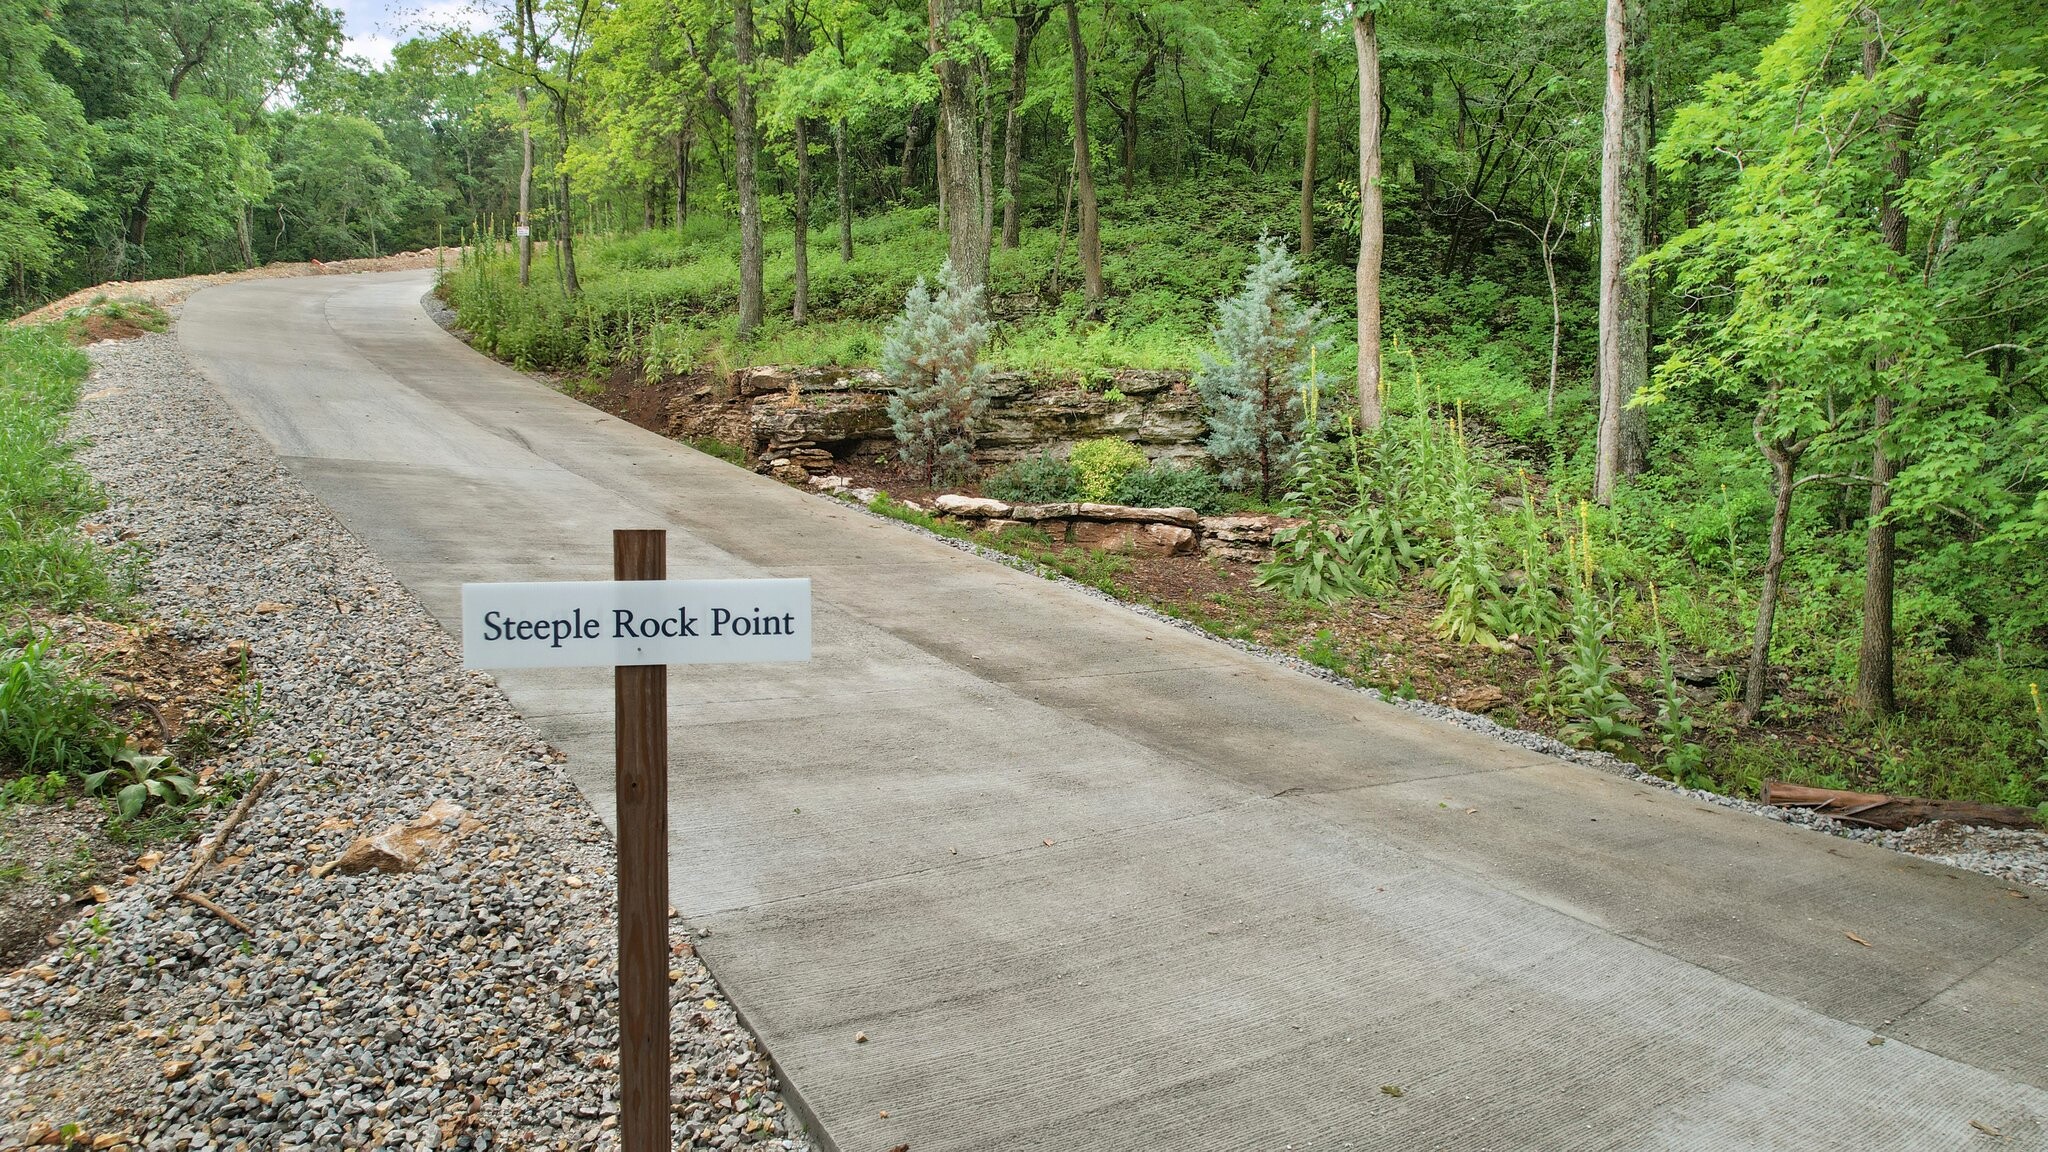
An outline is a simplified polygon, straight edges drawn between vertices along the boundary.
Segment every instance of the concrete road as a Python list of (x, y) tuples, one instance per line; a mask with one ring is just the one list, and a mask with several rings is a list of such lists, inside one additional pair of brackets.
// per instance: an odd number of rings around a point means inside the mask
[[(455, 631), (461, 581), (607, 578), (612, 527), (667, 526), (673, 576), (809, 575), (815, 582), (817, 648), (813, 664), (678, 670), (673, 674), (672, 887), (713, 968), (837, 1148), (850, 1152), (1045, 1149), (1882, 1149), (2048, 1146), (2048, 896), (1692, 801), (1440, 726), (739, 470), (587, 408), (476, 354), (438, 329), (417, 305), (429, 279), (410, 273), (235, 284), (193, 297), (179, 327), (186, 350), (297, 473)], [(510, 697), (562, 750), (593, 803), (610, 815), (609, 672), (504, 674)]]

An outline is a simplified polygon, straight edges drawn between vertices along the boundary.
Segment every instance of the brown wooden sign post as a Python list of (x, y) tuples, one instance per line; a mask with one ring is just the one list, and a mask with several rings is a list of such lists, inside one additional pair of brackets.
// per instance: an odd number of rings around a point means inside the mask
[[(668, 1152), (671, 1146), (669, 993), (666, 975), (668, 946), (667, 797), (667, 668), (665, 664), (615, 666), (618, 938), (620, 1013), (620, 1128), (624, 1152)], [(666, 531), (623, 529), (614, 532), (614, 578), (618, 581), (657, 581), (666, 579)]]
[(614, 666), (615, 674), (620, 1114), (622, 1152), (668, 1152), (671, 1146), (667, 830), (667, 673), (669, 664), (808, 661), (811, 642), (810, 588), (808, 579), (667, 581), (665, 530), (617, 530), (613, 539), (614, 581), (463, 585), (464, 666), (471, 668)]

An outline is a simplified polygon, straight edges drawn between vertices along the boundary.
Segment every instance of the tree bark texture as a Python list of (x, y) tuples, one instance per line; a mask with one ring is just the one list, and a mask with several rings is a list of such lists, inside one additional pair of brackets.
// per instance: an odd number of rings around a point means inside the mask
[(580, 294), (580, 282), (576, 270), (574, 249), (571, 182), (565, 162), (570, 141), (567, 108), (567, 93), (560, 93), (553, 100), (558, 139), (563, 160), (557, 167), (558, 194), (560, 203), (558, 233), (562, 258), (563, 291), (566, 297), (574, 298)]
[[(795, 154), (796, 176), (792, 209), (793, 281), (792, 322), (800, 325), (807, 320), (808, 292), (808, 234), (812, 192), (807, 119), (799, 114), (794, 120), (792, 146)], [(785, 16), (782, 31), (782, 57), (786, 67), (795, 63), (798, 16), (793, 7)]]
[(1096, 191), (1091, 171), (1087, 118), (1088, 96), (1088, 55), (1080, 28), (1076, 0), (1066, 0), (1066, 14), (1072, 61), (1073, 95), (1073, 140), (1075, 190), (1079, 205), (1077, 236), (1078, 253), (1082, 269), (1087, 310), (1091, 317), (1098, 316), (1106, 294), (1102, 269)]
[(1023, 137), (1020, 131), (1020, 107), (1026, 93), (1030, 50), (1036, 35), (1043, 27), (1050, 13), (1049, 8), (1035, 7), (1019, 13), (1015, 18), (1016, 30), (1004, 119), (1004, 153), (1001, 196), (1003, 200), (1001, 246), (1005, 250), (1015, 250), (1021, 244), (1021, 227), (1018, 205)]
[(676, 136), (675, 155), (677, 178), (675, 209), (675, 225), (678, 232), (682, 231), (687, 221), (688, 214), (689, 194), (691, 133), (687, 120)]
[(518, 251), (518, 281), (522, 288), (529, 286), (531, 263), (531, 197), (533, 166), (533, 147), (530, 127), (527, 122), (528, 94), (522, 86), (517, 90), (516, 95), (521, 121), (521, 167), (518, 191), (518, 208), (517, 225), (527, 230), (525, 235), (515, 235)]
[(1633, 64), (1642, 61), (1647, 31), (1646, 0), (1607, 0), (1605, 41), (1607, 67), (1602, 144), (1600, 271), (1598, 342), (1599, 416), (1594, 500), (1608, 506), (1619, 478), (1639, 473), (1645, 461), (1647, 433), (1642, 410), (1628, 408), (1629, 401), (1648, 379), (1647, 284), (1629, 270), (1642, 251), (1645, 214), (1645, 142), (1646, 84)]
[(1799, 461), (1811, 440), (1787, 441), (1767, 440), (1762, 432), (1766, 411), (1761, 407), (1756, 420), (1756, 440), (1771, 467), (1774, 502), (1766, 563), (1763, 570), (1756, 623), (1744, 679), (1744, 687), (1739, 716), (1743, 724), (1754, 723), (1761, 715), (1769, 670), (1769, 655), (1782, 568), (1786, 557), (1786, 537), (1792, 504), (1798, 485), (1794, 475)]
[(1356, 272), (1357, 337), (1358, 352), (1357, 383), (1361, 426), (1375, 429), (1382, 420), (1381, 320), (1380, 310), (1381, 267), (1384, 251), (1384, 213), (1381, 174), (1382, 97), (1379, 55), (1374, 12), (1361, 10), (1353, 15), (1352, 28), (1359, 73), (1359, 191), (1361, 202), (1360, 243)]
[(929, 48), (939, 83), (939, 176), (943, 217), (948, 235), (948, 258), (962, 285), (986, 289), (988, 273), (989, 241), (987, 224), (989, 191), (983, 179), (984, 166), (980, 150), (981, 132), (975, 115), (980, 75), (976, 60), (964, 58), (969, 51), (956, 34), (955, 25), (965, 10), (964, 0), (928, 0)]
[(1305, 259), (1313, 254), (1314, 240), (1313, 220), (1317, 145), (1319, 126), (1319, 97), (1314, 70), (1314, 55), (1311, 51), (1309, 79), (1310, 94), (1305, 121), (1299, 209), (1299, 255)]
[(762, 225), (757, 174), (759, 147), (752, 70), (754, 59), (754, 30), (752, 0), (735, 0), (735, 49), (738, 66), (733, 107), (735, 146), (735, 175), (739, 200), (741, 229), (740, 284), (737, 333), (744, 340), (762, 324), (765, 308)]
[(833, 133), (836, 173), (836, 191), (838, 215), (840, 256), (843, 265), (853, 261), (852, 215), (849, 196), (850, 172), (846, 141), (846, 120), (842, 117), (834, 122)]
[[(1893, 362), (1881, 358), (1874, 366), (1879, 390), (1873, 401), (1873, 454), (1866, 535), (1866, 569), (1857, 673), (1852, 703), (1862, 713), (1873, 718), (1895, 712), (1894, 633), (1896, 530), (1888, 515), (1889, 487), (1898, 472), (1898, 462), (1886, 442), (1887, 429), (1893, 415), (1893, 398), (1888, 390)], [(1910, 173), (1910, 144), (1922, 98), (1915, 98), (1905, 110), (1889, 113), (1879, 122), (1887, 147), (1887, 176), (1880, 200), (1878, 223), (1884, 244), (1901, 259), (1890, 271), (1899, 278), (1908, 239), (1908, 220), (1897, 196)], [(1862, 15), (1869, 26), (1863, 46), (1863, 69), (1866, 80), (1876, 81), (1883, 57), (1882, 30), (1875, 9), (1865, 8)]]

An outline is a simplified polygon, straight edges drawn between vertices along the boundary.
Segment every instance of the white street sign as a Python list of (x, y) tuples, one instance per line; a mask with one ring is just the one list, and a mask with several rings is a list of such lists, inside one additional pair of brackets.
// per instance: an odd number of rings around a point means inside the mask
[(811, 648), (810, 580), (806, 579), (615, 581), (465, 584), (462, 590), (464, 667), (495, 668), (784, 662), (809, 660)]
[(518, 225), (515, 229), (516, 236), (520, 238), (526, 238), (530, 236), (530, 228), (525, 225)]

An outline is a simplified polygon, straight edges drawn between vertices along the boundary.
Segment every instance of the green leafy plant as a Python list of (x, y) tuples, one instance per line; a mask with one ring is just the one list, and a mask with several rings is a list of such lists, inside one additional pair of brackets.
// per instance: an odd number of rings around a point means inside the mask
[(1077, 477), (1078, 496), (1085, 501), (1106, 502), (1112, 499), (1122, 481), (1131, 474), (1147, 466), (1147, 459), (1143, 451), (1134, 444), (1116, 437), (1103, 437), (1079, 443), (1070, 453), (1069, 462)]
[(89, 792), (98, 793), (110, 787), (117, 789), (115, 800), (120, 818), (131, 821), (153, 802), (175, 807), (191, 802), (196, 797), (197, 783), (178, 766), (172, 756), (146, 754), (132, 747), (125, 747), (114, 755), (115, 765), (87, 775), (85, 783)]
[(1691, 739), (1695, 725), (1689, 714), (1673, 668), (1670, 643), (1656, 605), (1656, 592), (1653, 584), (1650, 588), (1655, 639), (1659, 660), (1659, 694), (1656, 724), (1659, 742), (1663, 751), (1661, 771), (1669, 779), (1685, 787), (1711, 787), (1714, 782), (1703, 770), (1705, 749)]
[(1329, 447), (1318, 438), (1303, 446), (1295, 465), (1294, 488), (1287, 494), (1286, 513), (1303, 522), (1274, 532), (1274, 557), (1258, 569), (1255, 579), (1259, 586), (1274, 589), (1296, 601), (1330, 604), (1368, 592), (1347, 556), (1341, 513), (1350, 494), (1335, 466)]
[(113, 694), (97, 681), (76, 672), (46, 636), (30, 639), (0, 655), (0, 757), (17, 770), (32, 772), (81, 772), (103, 759), (105, 747), (116, 731), (108, 716)]
[(1017, 460), (994, 473), (984, 482), (983, 489), (989, 497), (1015, 503), (1050, 503), (1074, 501), (1080, 498), (1080, 480), (1069, 462), (1046, 451)]
[(1633, 706), (1619, 686), (1621, 670), (1608, 651), (1607, 642), (1613, 626), (1611, 614), (1595, 588), (1589, 538), (1585, 542), (1583, 579), (1574, 583), (1568, 627), (1568, 648), (1558, 672), (1560, 703), (1575, 718), (1560, 731), (1567, 740), (1579, 746), (1618, 751), (1626, 747), (1626, 741), (1643, 737), (1641, 729), (1625, 719)]
[(1139, 507), (1187, 507), (1205, 515), (1223, 511), (1229, 499), (1215, 475), (1203, 468), (1161, 462), (1127, 473), (1117, 484), (1112, 494), (1115, 503)]
[(1450, 541), (1436, 567), (1431, 584), (1444, 598), (1445, 606), (1434, 622), (1435, 630), (1444, 637), (1497, 650), (1505, 647), (1488, 625), (1490, 611), (1504, 597), (1491, 561), (1491, 542), (1484, 517), (1483, 494), (1471, 471), (1469, 455), (1460, 436), (1450, 450)]

